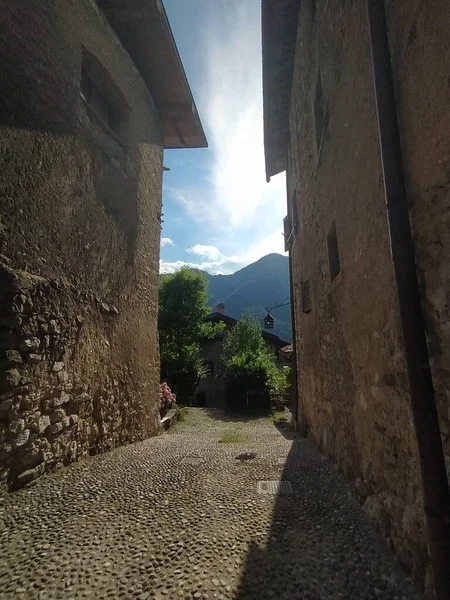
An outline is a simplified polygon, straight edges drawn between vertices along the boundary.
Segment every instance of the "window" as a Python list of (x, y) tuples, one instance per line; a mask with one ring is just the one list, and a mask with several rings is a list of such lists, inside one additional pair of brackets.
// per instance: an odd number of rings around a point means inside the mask
[(285, 248), (285, 252), (288, 252), (291, 248), (292, 247), (293, 235), (292, 220), (290, 215), (289, 214), (284, 218), (283, 223), (284, 230)]
[(307, 279), (301, 282), (302, 308), (304, 313), (308, 313), (312, 311), (311, 289), (310, 288), (310, 279)]
[(113, 131), (117, 131), (117, 125), (118, 121), (117, 116), (117, 112), (105, 97), (84, 68), (83, 68), (80, 86), (80, 94), (82, 97), (96, 113)]
[(338, 245), (336, 228), (336, 224), (334, 221), (327, 237), (328, 255), (330, 275), (330, 280), (333, 281), (340, 272), (340, 263)]
[(298, 216), (297, 197), (296, 192), (295, 190), (291, 198), (291, 205), (292, 223), (293, 235), (296, 236), (298, 232)]
[(208, 375), (206, 376), (214, 376), (214, 362), (212, 361), (204, 361), (205, 366), (208, 371)]
[(285, 253), (291, 249), (294, 238), (298, 231), (298, 212), (296, 192), (295, 190), (291, 197), (291, 200), (288, 206), (288, 215), (284, 218), (283, 222), (285, 243)]
[(321, 72), (319, 70), (316, 88), (314, 106), (315, 134), (317, 155), (319, 156), (321, 147), (325, 124), (325, 113), (323, 101), (322, 84)]

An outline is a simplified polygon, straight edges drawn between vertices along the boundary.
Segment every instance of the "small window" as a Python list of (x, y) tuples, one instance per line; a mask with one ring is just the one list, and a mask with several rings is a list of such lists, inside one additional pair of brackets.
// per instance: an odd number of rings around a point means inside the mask
[(214, 376), (214, 362), (212, 361), (204, 361), (205, 366), (208, 371), (208, 376)]
[(323, 103), (322, 82), (321, 73), (319, 69), (316, 87), (314, 106), (315, 132), (317, 156), (318, 154), (319, 156), (325, 124), (325, 112)]
[(118, 117), (117, 112), (97, 86), (84, 68), (83, 70), (80, 85), (80, 94), (83, 98), (95, 112), (113, 131), (117, 130)]
[(310, 288), (310, 279), (307, 279), (301, 282), (302, 308), (304, 313), (308, 313), (312, 311), (311, 289)]
[(285, 247), (285, 252), (287, 252), (291, 249), (292, 245), (293, 237), (293, 233), (292, 220), (291, 215), (288, 214), (284, 219), (283, 222), (284, 231)]
[(295, 190), (294, 192), (291, 199), (292, 225), (293, 235), (296, 236), (298, 232), (298, 216), (297, 195)]
[(336, 227), (336, 223), (334, 221), (327, 237), (328, 254), (330, 275), (330, 280), (333, 281), (340, 272), (340, 262), (338, 246)]

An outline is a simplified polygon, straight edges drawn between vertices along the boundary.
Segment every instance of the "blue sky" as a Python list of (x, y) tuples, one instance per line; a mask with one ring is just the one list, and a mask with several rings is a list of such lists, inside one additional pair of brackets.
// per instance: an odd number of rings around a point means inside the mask
[(260, 19), (260, 0), (163, 0), (209, 144), (209, 149), (166, 150), (164, 163), (171, 171), (164, 173), (163, 200), (164, 220), (161, 247), (161, 272), (172, 272), (184, 264), (194, 265), (213, 274), (234, 272), (270, 252), (283, 253), (282, 221), (286, 210), (284, 174), (271, 179), (269, 184), (265, 181), (263, 135)]

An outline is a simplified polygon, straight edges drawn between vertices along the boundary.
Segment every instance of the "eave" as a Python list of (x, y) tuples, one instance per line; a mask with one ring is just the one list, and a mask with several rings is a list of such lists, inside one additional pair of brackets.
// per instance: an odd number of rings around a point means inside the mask
[(299, 14), (300, 0), (262, 0), (262, 53), (263, 75), (264, 125), (264, 135), (266, 174), (267, 181), (273, 176), (287, 169), (287, 150), (290, 136), (289, 115), (294, 63)]
[(138, 69), (150, 92), (163, 124), (164, 138), (165, 149), (178, 148), (207, 148), (207, 141), (181, 60), (163, 4), (160, 0), (102, 0), (101, 6), (117, 35)]

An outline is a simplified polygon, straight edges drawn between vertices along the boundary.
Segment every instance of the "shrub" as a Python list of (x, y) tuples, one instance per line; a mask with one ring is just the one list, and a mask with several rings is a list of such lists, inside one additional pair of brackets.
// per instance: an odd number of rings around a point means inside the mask
[(166, 382), (162, 382), (160, 385), (159, 400), (159, 410), (167, 410), (171, 408), (176, 402), (176, 395), (172, 392), (170, 388)]

